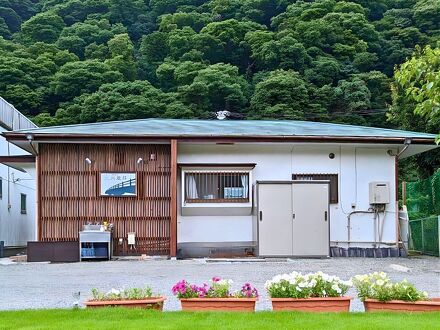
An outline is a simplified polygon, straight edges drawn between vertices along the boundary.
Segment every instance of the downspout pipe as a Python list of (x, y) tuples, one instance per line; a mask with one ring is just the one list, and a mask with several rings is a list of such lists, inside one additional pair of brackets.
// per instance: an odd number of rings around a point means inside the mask
[[(411, 138), (405, 138), (404, 143), (404, 147), (398, 153), (394, 155), (392, 151), (393, 150), (388, 150), (388, 154), (395, 157), (395, 195), (396, 202), (395, 200), (397, 212), (396, 213), (396, 244), (399, 245), (399, 234), (400, 230), (398, 210), (398, 188), (399, 184), (398, 177), (398, 161), (402, 154), (408, 149), (412, 142)], [(384, 218), (383, 221), (385, 220)]]
[(398, 160), (402, 154), (406, 151), (411, 144), (411, 142), (412, 142), (410, 138), (406, 138), (405, 140), (403, 149), (396, 155), (396, 160)]

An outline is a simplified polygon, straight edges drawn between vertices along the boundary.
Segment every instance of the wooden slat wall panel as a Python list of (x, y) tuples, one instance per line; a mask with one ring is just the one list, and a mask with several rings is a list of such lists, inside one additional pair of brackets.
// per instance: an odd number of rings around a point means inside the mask
[[(170, 145), (152, 145), (68, 144), (40, 144), (38, 160), (40, 175), (40, 212), (39, 217), (40, 241), (73, 241), (78, 239), (78, 233), (83, 224), (107, 221), (114, 224), (114, 254), (119, 255), (129, 254), (170, 255), (170, 209), (171, 197), (170, 182), (171, 164)], [(134, 197), (101, 197), (99, 183), (101, 172), (136, 172), (138, 195)], [(127, 244), (127, 232), (136, 232), (136, 250), (129, 251)], [(85, 162), (86, 157), (93, 161), (91, 166)], [(124, 239), (122, 246), (118, 244), (119, 237)], [(143, 162), (137, 164), (138, 158), (143, 158)]]

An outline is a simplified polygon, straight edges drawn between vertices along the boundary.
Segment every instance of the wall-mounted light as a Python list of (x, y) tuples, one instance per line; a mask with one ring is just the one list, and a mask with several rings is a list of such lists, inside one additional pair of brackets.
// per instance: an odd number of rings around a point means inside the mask
[(33, 139), (33, 135), (31, 134), (27, 134), (26, 137), (26, 138), (30, 143)]
[(138, 165), (142, 163), (143, 163), (143, 158), (139, 157), (136, 162), (137, 164)]
[(156, 160), (156, 154), (155, 153), (151, 153), (149, 157), (150, 160), (152, 161)]
[(89, 165), (93, 164), (92, 163), (92, 160), (91, 159), (87, 157), (86, 159), (85, 157), (85, 162)]

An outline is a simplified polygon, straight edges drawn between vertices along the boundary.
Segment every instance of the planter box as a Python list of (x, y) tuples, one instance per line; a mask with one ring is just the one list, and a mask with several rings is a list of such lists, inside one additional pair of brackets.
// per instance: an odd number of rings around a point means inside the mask
[(134, 308), (151, 309), (163, 311), (163, 304), (166, 299), (165, 297), (156, 297), (158, 298), (153, 298), (138, 300), (118, 300), (96, 301), (87, 301), (84, 303), (87, 308), (93, 308), (114, 307)]
[(255, 304), (258, 298), (184, 298), (180, 299), (182, 310), (187, 311), (242, 311), (251, 312), (255, 311)]
[(433, 299), (425, 301), (408, 302), (399, 300), (394, 300), (386, 302), (382, 302), (374, 299), (365, 299), (364, 303), (365, 311), (370, 312), (390, 311), (401, 312), (419, 312), (440, 311), (440, 298), (433, 298)]
[(273, 311), (295, 311), (318, 312), (349, 312), (350, 302), (353, 298), (343, 296), (345, 297), (316, 297), (300, 299), (301, 298), (271, 298), (272, 305)]

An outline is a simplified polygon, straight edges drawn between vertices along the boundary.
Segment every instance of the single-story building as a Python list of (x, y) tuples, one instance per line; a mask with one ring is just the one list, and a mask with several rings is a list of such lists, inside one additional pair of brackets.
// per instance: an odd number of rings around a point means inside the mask
[(7, 140), (36, 156), (38, 241), (76, 241), (83, 224), (107, 222), (113, 224), (113, 254), (118, 255), (221, 256), (242, 255), (267, 256), (329, 256), (335, 248), (399, 248), (397, 160), (436, 148), (435, 135), (397, 130), (303, 121), (260, 121), (145, 119), (28, 129), (2, 133)]
[[(10, 255), (14, 255), (23, 251), (28, 241), (35, 240), (36, 236), (35, 209), (35, 180), (32, 176), (32, 170), (35, 166), (35, 157), (22, 149), (6, 141), (4, 137), (0, 135), (0, 253), (0, 257)], [(28, 119), (4, 99), (0, 96), (0, 133), (22, 129), (35, 128), (38, 127)], [(29, 167), (24, 171), (25, 164), (21, 163), (19, 167), (15, 166), (17, 160), (28, 159)], [(4, 160), (6, 165), (1, 163)]]

